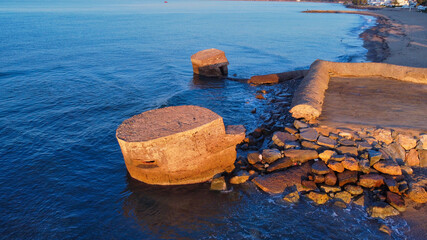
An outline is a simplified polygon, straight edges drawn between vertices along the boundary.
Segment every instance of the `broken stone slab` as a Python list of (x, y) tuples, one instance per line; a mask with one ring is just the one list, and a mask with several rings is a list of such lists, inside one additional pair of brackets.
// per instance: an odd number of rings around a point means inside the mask
[(331, 171), (330, 170), (325, 164), (323, 161), (316, 161), (318, 162), (314, 162), (311, 166), (312, 170), (313, 173), (321, 175), (326, 174), (327, 174)]
[(305, 178), (311, 171), (310, 163), (306, 163), (302, 165), (289, 168), (284, 171), (277, 172), (266, 175), (259, 176), (255, 177), (252, 181), (255, 185), (265, 192), (272, 194), (279, 194), (283, 193), (286, 188), (291, 187), (295, 185), (300, 185), (302, 178)]
[(337, 144), (336, 140), (334, 140), (328, 137), (326, 137), (322, 135), (321, 134), (318, 138), (317, 143), (318, 144), (322, 146), (323, 146), (331, 148), (335, 148), (336, 144)]
[(324, 151), (321, 153), (320, 153), (318, 157), (326, 163), (328, 163), (329, 159), (331, 159), (331, 158), (335, 153), (336, 155), (335, 151), (330, 150), (326, 150)]
[(396, 143), (393, 143), (379, 150), (382, 152), (384, 158), (388, 160), (389, 159), (395, 161), (401, 165), (404, 163), (406, 153), (405, 150), (400, 144)]
[(395, 216), (400, 214), (399, 211), (394, 208), (388, 204), (384, 202), (376, 202), (371, 206), (369, 207), (367, 211), (368, 211), (369, 215), (374, 218), (380, 218), (384, 219), (391, 216)]
[(410, 136), (402, 134), (399, 134), (397, 137), (396, 141), (406, 150), (409, 150), (415, 148), (417, 143), (416, 139)]
[(344, 172), (340, 173), (337, 174), (339, 185), (341, 187), (349, 183), (356, 183), (358, 179), (358, 175), (356, 171), (352, 171), (346, 170)]
[(293, 142), (297, 140), (297, 138), (293, 135), (289, 133), (285, 132), (275, 132), (272, 137), (272, 141), (275, 142), (273, 143), (280, 147), (284, 147), (287, 142)]
[(374, 130), (372, 135), (377, 141), (382, 142), (383, 142), (388, 145), (389, 143), (390, 145), (393, 141), (393, 136), (392, 138), (391, 130), (386, 129), (382, 129), (380, 128), (375, 130)]
[(215, 191), (225, 191), (227, 190), (227, 186), (224, 175), (223, 177), (215, 178), (213, 179), (211, 183), (210, 190)]
[(415, 149), (411, 149), (406, 155), (405, 161), (408, 166), (418, 166), (420, 165), (420, 161), (418, 155), (418, 151)]
[(333, 186), (335, 185), (337, 181), (337, 177), (335, 173), (331, 171), (331, 172), (325, 175), (325, 180), (324, 182), (326, 185)]
[(308, 128), (306, 127), (310, 126), (306, 123), (298, 120), (295, 120), (293, 124), (296, 129)]
[(384, 182), (388, 188), (389, 190), (389, 191), (400, 194), (400, 192), (398, 186), (398, 185), (395, 179), (388, 177), (386, 178), (384, 178)]
[(355, 158), (346, 156), (345, 160), (343, 161), (342, 162), (343, 167), (351, 171), (359, 171), (360, 169), (359, 163)]
[(297, 203), (299, 201), (300, 197), (298, 191), (296, 191), (296, 190), (292, 192), (287, 194), (283, 197), (283, 200), (290, 203)]
[(282, 157), (280, 150), (274, 148), (272, 149), (264, 149), (262, 153), (262, 157), (263, 161), (270, 164), (271, 163), (272, 163), (278, 159)]
[(267, 169), (267, 172), (271, 172), (287, 168), (293, 166), (294, 166), (294, 162), (289, 158), (285, 157), (277, 160), (270, 164)]
[(345, 190), (354, 196), (359, 195), (363, 193), (363, 191), (362, 187), (355, 185), (346, 185), (345, 188)]
[(343, 192), (339, 192), (335, 193), (334, 198), (347, 204), (349, 204), (350, 203), (352, 199), (352, 195), (349, 192), (345, 191), (341, 191)]
[(418, 150), (418, 152), (420, 163), (420, 167), (427, 167), (427, 150)]
[(311, 149), (318, 150), (324, 147), (321, 146), (314, 143), (316, 142), (306, 141), (302, 141), (301, 144), (302, 147), (307, 149)]
[(200, 51), (191, 56), (191, 60), (193, 68), (193, 72), (196, 74), (208, 77), (222, 77), (228, 75), (228, 67), (227, 67), (229, 63), (226, 57), (224, 52), (220, 50), (211, 48), (213, 49), (208, 49)]
[(333, 192), (332, 193), (338, 192), (342, 190), (340, 187), (336, 186), (321, 185), (320, 188), (323, 192), (329, 193)]
[(262, 158), (262, 155), (257, 152), (252, 152), (247, 155), (248, 163), (250, 163), (252, 165), (257, 164), (255, 163), (261, 162)]
[(302, 128), (304, 129), (300, 129), (300, 138), (304, 140), (311, 141), (316, 141), (319, 135), (315, 128)]
[(334, 161), (332, 160), (328, 162), (328, 167), (332, 170), (336, 172), (339, 172), (340, 173), (344, 171), (345, 170), (343, 164), (340, 162)]
[(381, 160), (373, 165), (373, 168), (382, 173), (390, 175), (402, 175), (402, 172), (400, 166), (395, 162), (391, 160)]
[(359, 178), (359, 185), (366, 188), (374, 188), (382, 186), (384, 183), (384, 177), (378, 174), (364, 174), (366, 175), (361, 175)]
[(234, 174), (234, 176), (230, 178), (230, 183), (233, 184), (240, 184), (244, 183), (249, 179), (250, 175), (247, 171), (246, 171), (241, 170)]
[(339, 146), (341, 147), (337, 147), (336, 150), (339, 153), (345, 155), (357, 156), (358, 154), (358, 152), (357, 147), (347, 146)]
[(427, 150), (427, 134), (421, 134), (419, 140), (418, 149)]
[(245, 136), (245, 130), (243, 126), (236, 126), (225, 129), (222, 117), (208, 109), (196, 106), (176, 106), (147, 111), (124, 121), (117, 129), (116, 136), (122, 151), (126, 166), (131, 177), (148, 184), (165, 185), (171, 185), (188, 184), (204, 182), (212, 178), (215, 174), (233, 170), (236, 157), (236, 144), (241, 143)]
[(403, 198), (399, 195), (395, 193), (393, 193), (389, 191), (387, 191), (386, 196), (386, 200), (391, 206), (395, 208), (400, 212), (404, 212), (406, 209), (405, 203)]
[(382, 156), (382, 153), (378, 151), (372, 150), (368, 150), (369, 157), (370, 161), (370, 166), (372, 166), (376, 163), (381, 160)]
[(310, 160), (315, 159), (318, 157), (318, 153), (314, 150), (309, 150), (293, 149), (289, 149), (284, 151), (284, 155), (289, 158), (294, 162), (302, 162), (300, 163), (306, 162)]
[(317, 204), (319, 205), (324, 204), (331, 198), (325, 193), (311, 192), (310, 193), (306, 195), (306, 196)]
[(277, 74), (269, 74), (267, 75), (262, 75), (252, 76), (248, 81), (249, 84), (261, 85), (262, 84), (275, 84), (279, 83), (279, 78)]

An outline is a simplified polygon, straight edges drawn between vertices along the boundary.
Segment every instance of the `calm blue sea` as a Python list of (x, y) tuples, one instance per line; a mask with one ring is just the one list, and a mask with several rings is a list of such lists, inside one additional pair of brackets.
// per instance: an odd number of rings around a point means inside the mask
[[(204, 82), (193, 78), (190, 56), (196, 52), (208, 48), (217, 48), (225, 51), (230, 63), (229, 72), (239, 78), (306, 68), (316, 59), (339, 61), (364, 61), (366, 52), (358, 35), (375, 21), (371, 18), (354, 15), (303, 14), (302, 9), (344, 9), (342, 5), (313, 3), (207, 1), (201, 0), (168, 0), (168, 4), (160, 0), (89, 1), (23, 1), (1, 0), (0, 8), (0, 239), (9, 239), (290, 239), (383, 239), (384, 235), (378, 231), (379, 223), (368, 218), (363, 210), (317, 207), (305, 201), (293, 206), (283, 204), (278, 197), (272, 197), (260, 192), (250, 184), (235, 188), (232, 192), (225, 194), (209, 192), (207, 184), (177, 187), (161, 187), (149, 186), (136, 182), (128, 176), (115, 135), (116, 128), (123, 120), (147, 110), (170, 105), (193, 104), (207, 107), (222, 115), (227, 124), (245, 124), (250, 131), (259, 123), (258, 116), (250, 113), (253, 108), (265, 109), (266, 105), (253, 97), (257, 88), (235, 81)], [(409, 228), (402, 219), (391, 219), (386, 223), (394, 228), (393, 237), (400, 238)]]

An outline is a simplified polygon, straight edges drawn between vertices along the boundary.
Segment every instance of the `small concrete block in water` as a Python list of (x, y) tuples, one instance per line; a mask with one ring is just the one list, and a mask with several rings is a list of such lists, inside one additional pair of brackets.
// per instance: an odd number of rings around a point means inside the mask
[(216, 49), (207, 49), (198, 52), (191, 56), (191, 60), (193, 67), (193, 73), (208, 77), (220, 77), (228, 75), (228, 69), (227, 65), (229, 64), (224, 52), (220, 50)]

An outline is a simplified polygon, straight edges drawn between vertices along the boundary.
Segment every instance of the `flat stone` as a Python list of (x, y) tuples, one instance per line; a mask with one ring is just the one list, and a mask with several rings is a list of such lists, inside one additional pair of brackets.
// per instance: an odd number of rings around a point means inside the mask
[(337, 177), (334, 172), (331, 172), (325, 175), (325, 184), (328, 185), (332, 186), (336, 184), (337, 180)]
[(418, 151), (415, 149), (411, 149), (406, 155), (405, 161), (408, 166), (418, 166), (420, 165), (420, 161), (418, 155)]
[(370, 163), (371, 162), (367, 159), (360, 159), (359, 162), (360, 171), (361, 171), (366, 174), (371, 172)]
[(366, 188), (374, 188), (382, 186), (384, 183), (384, 177), (378, 174), (364, 174), (366, 175), (361, 175), (359, 178), (359, 185)]
[(210, 190), (217, 191), (223, 191), (227, 190), (227, 185), (224, 177), (220, 177), (218, 178), (214, 178), (211, 183)]
[(295, 134), (298, 133), (298, 130), (292, 127), (287, 127), (283, 128), (286, 129), (284, 130), (291, 134)]
[(286, 142), (285, 147), (285, 149), (298, 148), (300, 148), (300, 144), (296, 141), (291, 141), (293, 142)]
[(384, 219), (391, 216), (395, 216), (400, 214), (399, 211), (394, 208), (388, 204), (384, 202), (377, 202), (368, 208), (368, 212), (371, 217), (375, 218), (379, 218)]
[(384, 178), (384, 182), (387, 187), (388, 187), (389, 191), (396, 193), (400, 193), (398, 186), (398, 185), (395, 179), (391, 178)]
[(247, 155), (248, 163), (250, 163), (252, 165), (257, 164), (255, 163), (261, 162), (262, 158), (262, 155), (257, 152), (252, 152)]
[(344, 161), (342, 161), (342, 164), (344, 168), (349, 170), (352, 171), (358, 171), (360, 170), (359, 163), (355, 158), (351, 157), (346, 157)]
[(285, 156), (290, 158), (293, 162), (305, 162), (314, 159), (318, 158), (318, 153), (314, 150), (307, 150), (293, 149), (289, 149), (284, 151)]
[(373, 132), (373, 137), (378, 141), (386, 143), (384, 144), (389, 144), (393, 142), (393, 138), (392, 137), (391, 132), (390, 130), (382, 129), (378, 129)]
[[(345, 185), (345, 184), (352, 183), (356, 183), (358, 179), (358, 175), (356, 171), (351, 171), (347, 170), (345, 171), (337, 174), (338, 178), (339, 186), (341, 187)], [(325, 181), (326, 183), (326, 180)]]
[(349, 204), (351, 202), (352, 196), (349, 192), (345, 191), (341, 191), (343, 192), (337, 192), (334, 197), (334, 198), (343, 202), (347, 204)]
[(306, 128), (310, 126), (306, 123), (298, 120), (295, 120), (294, 123), (294, 127), (297, 129)]
[(269, 75), (264, 75), (252, 76), (248, 81), (249, 84), (253, 84), (257, 85), (264, 84), (276, 84), (279, 82), (279, 78), (277, 74), (267, 74)]
[(426, 203), (427, 201), (427, 193), (424, 187), (415, 185), (416, 186), (412, 185), (414, 186), (411, 186), (411, 190), (410, 188), (408, 192), (408, 197), (415, 202), (420, 203)]
[(318, 150), (324, 147), (321, 146), (316, 144), (316, 143), (308, 141), (302, 141), (301, 144), (303, 148), (307, 149), (311, 149)]
[(270, 167), (267, 168), (267, 172), (270, 172), (279, 170), (284, 169), (290, 167), (294, 165), (294, 163), (290, 158), (286, 157), (277, 160), (268, 166)]
[(263, 161), (270, 164), (271, 163), (282, 157), (280, 150), (274, 148), (272, 149), (264, 149), (262, 153), (262, 157)]
[(339, 140), (339, 144), (345, 146), (354, 146), (356, 145), (355, 141), (348, 139), (342, 138), (344, 139), (341, 139)]
[(353, 195), (359, 195), (363, 193), (363, 191), (362, 187), (355, 185), (346, 185), (345, 188), (346, 191)]
[(319, 135), (315, 128), (302, 128), (304, 129), (300, 129), (300, 138), (309, 141), (316, 141)]
[(358, 151), (363, 151), (371, 149), (372, 147), (369, 143), (364, 141), (365, 142), (358, 142), (356, 143)]
[(399, 195), (395, 193), (393, 193), (389, 191), (387, 191), (386, 196), (386, 200), (389, 204), (400, 212), (404, 212), (406, 209), (405, 203), (403, 198)]
[(393, 143), (379, 150), (382, 152), (384, 159), (388, 160), (389, 159), (395, 161), (400, 164), (403, 164), (405, 159), (406, 154), (405, 150), (400, 144), (396, 143)]
[(297, 137), (289, 133), (285, 132), (275, 132), (272, 137), (273, 143), (280, 147), (284, 147), (287, 141), (288, 142), (296, 141)]
[(358, 154), (358, 152), (357, 147), (345, 146), (341, 146), (337, 148), (336, 147), (336, 151), (341, 154), (351, 155), (353, 156), (357, 156)]
[(330, 198), (326, 193), (310, 192), (310, 193), (306, 195), (306, 196), (317, 204), (325, 204)]
[(343, 164), (341, 162), (333, 161), (333, 160), (328, 162), (328, 167), (334, 171), (337, 172), (341, 173), (342, 172), (345, 170)]
[(337, 144), (336, 140), (331, 139), (331, 138), (320, 135), (318, 138), (317, 143), (318, 144), (322, 146), (325, 146), (331, 148), (335, 148), (336, 144)]
[(290, 193), (289, 193), (284, 196), (283, 200), (290, 203), (297, 203), (299, 201), (300, 197), (298, 191), (294, 191)]
[(370, 165), (372, 166), (379, 161), (380, 161), (382, 157), (382, 153), (378, 151), (372, 150), (368, 150), (369, 157), (370, 161)]
[(300, 166), (297, 166), (289, 168), (284, 171), (273, 173), (266, 175), (255, 177), (252, 181), (255, 185), (265, 192), (272, 194), (279, 194), (283, 193), (286, 188), (291, 187), (298, 184), (301, 184), (301, 179), (306, 176), (311, 172), (311, 168), (309, 163), (305, 163)]
[(191, 60), (193, 67), (193, 73), (209, 77), (215, 77), (224, 76), (228, 75), (228, 70), (227, 65), (229, 64), (224, 52), (220, 50), (216, 49), (207, 49), (198, 52), (191, 56)]
[(402, 134), (399, 134), (397, 137), (396, 141), (406, 150), (409, 150), (415, 148), (417, 143), (416, 139), (410, 136)]
[(402, 172), (400, 167), (396, 162), (389, 160), (381, 160), (373, 165), (374, 169), (375, 169), (380, 172), (383, 173), (391, 175), (402, 175)]
[(239, 170), (234, 176), (230, 178), (230, 183), (233, 184), (240, 184), (244, 183), (249, 179), (250, 175), (247, 171)]
[(418, 152), (420, 163), (420, 167), (427, 167), (427, 150), (418, 150)]
[(330, 158), (335, 154), (335, 151), (330, 150), (326, 150), (324, 151), (321, 153), (320, 153), (318, 157), (322, 160), (327, 163)]
[(316, 161), (318, 162), (314, 162), (311, 167), (312, 168), (312, 172), (316, 174), (321, 174), (319, 175), (327, 174), (331, 171), (330, 170), (325, 164), (323, 161)]
[(315, 174), (314, 177), (314, 182), (317, 183), (323, 183), (325, 181), (325, 177), (326, 176), (322, 175)]
[(304, 180), (300, 182), (302, 183), (301, 184), (303, 187), (304, 191), (311, 191), (316, 190), (318, 189), (316, 183), (314, 181), (310, 181)]
[(342, 162), (344, 159), (345, 161), (345, 157), (347, 156), (343, 155), (332, 155), (330, 159), (331, 160)]
[(426, 150), (427, 150), (427, 134), (422, 134), (421, 136), (420, 134), (419, 145), (419, 149)]
[(336, 186), (321, 185), (320, 188), (323, 191), (327, 193), (331, 193), (331, 192), (333, 193), (338, 192), (342, 190), (340, 187)]
[(363, 207), (365, 206), (365, 197), (366, 196), (362, 195), (358, 197), (352, 202), (355, 204), (355, 205)]

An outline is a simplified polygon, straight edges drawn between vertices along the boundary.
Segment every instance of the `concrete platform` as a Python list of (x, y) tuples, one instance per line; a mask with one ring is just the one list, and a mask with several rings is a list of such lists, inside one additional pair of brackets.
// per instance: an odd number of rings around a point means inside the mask
[(346, 127), (353, 125), (361, 127), (370, 126), (374, 127), (379, 126), (389, 128), (402, 129), (427, 130), (427, 84), (421, 84), (380, 77), (330, 77), (328, 89), (326, 90), (322, 113), (318, 119), (321, 125), (336, 127)]

